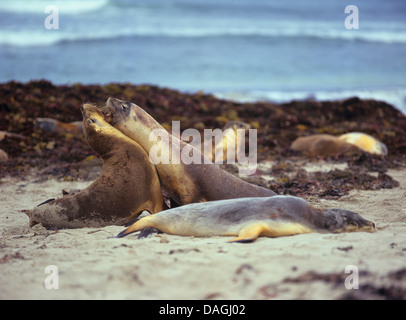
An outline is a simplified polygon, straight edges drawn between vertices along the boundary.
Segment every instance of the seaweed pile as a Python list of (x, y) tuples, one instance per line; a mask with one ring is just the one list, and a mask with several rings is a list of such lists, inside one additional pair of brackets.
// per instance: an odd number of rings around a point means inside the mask
[[(339, 197), (353, 188), (364, 189), (389, 188), (397, 185), (395, 181), (385, 173), (388, 168), (403, 167), (406, 163), (406, 116), (389, 104), (373, 100), (362, 100), (356, 97), (340, 101), (321, 101), (308, 100), (277, 104), (267, 102), (241, 103), (219, 99), (203, 92), (185, 93), (170, 89), (149, 85), (138, 85), (113, 83), (105, 85), (84, 85), (78, 84), (57, 86), (45, 80), (22, 83), (13, 81), (0, 84), (0, 130), (18, 134), (6, 136), (0, 143), (0, 148), (8, 154), (10, 160), (0, 162), (0, 178), (7, 176), (23, 177), (28, 173), (33, 173), (41, 179), (45, 179), (50, 176), (59, 179), (69, 180), (94, 178), (94, 167), (100, 167), (100, 161), (82, 137), (67, 133), (45, 132), (35, 125), (35, 119), (49, 117), (65, 122), (82, 121), (80, 106), (85, 102), (91, 102), (102, 105), (110, 95), (123, 100), (131, 101), (141, 106), (167, 129), (171, 128), (172, 121), (176, 120), (180, 121), (181, 129), (195, 128), (201, 131), (206, 128), (221, 128), (230, 120), (237, 120), (249, 123), (252, 128), (258, 129), (258, 161), (272, 160), (279, 164), (269, 173), (277, 177), (273, 183), (265, 183), (258, 175), (247, 179), (254, 183), (263, 184), (279, 193), (299, 195), (304, 196), (311, 195)], [(329, 161), (347, 162), (349, 166), (344, 172), (333, 172), (314, 174), (308, 174), (298, 167), (286, 168), (296, 173), (290, 178), (284, 175), (284, 163), (291, 160), (303, 159), (307, 161), (318, 160), (306, 157), (289, 150), (290, 143), (299, 136), (317, 133), (325, 133), (337, 135), (352, 131), (360, 131), (372, 135), (387, 145), (390, 154), (384, 158), (363, 153), (324, 158)], [(370, 175), (371, 171), (379, 172), (378, 177)]]

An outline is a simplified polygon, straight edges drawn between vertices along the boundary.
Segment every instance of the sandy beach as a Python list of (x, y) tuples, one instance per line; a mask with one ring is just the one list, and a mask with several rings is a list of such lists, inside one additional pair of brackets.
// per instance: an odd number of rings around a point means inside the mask
[[(41, 182), (33, 182), (29, 179), (6, 178), (1, 181), (0, 250), (0, 299), (402, 299), (406, 298), (406, 211), (404, 207), (406, 192), (406, 170), (390, 170), (389, 174), (401, 184), (398, 188), (373, 191), (354, 190), (338, 200), (311, 199), (316, 207), (339, 207), (359, 212), (367, 218), (376, 221), (378, 231), (374, 233), (310, 234), (278, 238), (259, 238), (256, 242), (249, 244), (226, 243), (227, 237), (196, 238), (157, 234), (144, 239), (137, 239), (137, 234), (118, 239), (113, 237), (124, 229), (118, 226), (50, 231), (37, 224), (32, 229), (28, 225), (28, 217), (18, 210), (29, 208), (49, 197), (59, 197), (62, 189), (68, 190), (85, 188), (90, 181), (62, 182), (51, 179)], [(45, 268), (50, 265), (56, 266), (58, 271), (58, 289), (46, 289), (45, 282), (50, 273), (45, 273)], [(346, 277), (358, 274), (358, 289), (345, 287)], [(329, 168), (330, 164), (322, 162), (309, 165), (310, 170)], [(356, 266), (349, 273), (345, 273), (346, 266)]]
[[(0, 143), (0, 148), (7, 152), (9, 159), (0, 163), (0, 299), (273, 299), (406, 299), (406, 211), (405, 207), (406, 189), (405, 149), (406, 145), (406, 118), (397, 110), (384, 102), (354, 98), (340, 101), (295, 101), (285, 104), (262, 103), (244, 104), (219, 99), (202, 93), (190, 94), (152, 86), (136, 86), (128, 84), (56, 86), (46, 80), (26, 83), (11, 82), (0, 85), (0, 130), (9, 132)], [(156, 234), (140, 240), (135, 233), (124, 238), (113, 238), (125, 227), (113, 226), (98, 228), (64, 229), (57, 231), (47, 230), (40, 225), (29, 228), (28, 217), (20, 210), (31, 209), (48, 199), (62, 196), (62, 191), (84, 189), (96, 179), (101, 170), (101, 162), (81, 135), (64, 132), (47, 132), (36, 125), (36, 119), (50, 117), (64, 122), (81, 121), (80, 105), (86, 100), (101, 104), (110, 96), (136, 102), (168, 129), (172, 120), (180, 120), (183, 128), (221, 128), (230, 120), (245, 121), (258, 130), (258, 170), (254, 176), (242, 177), (250, 182), (269, 188), (277, 193), (303, 197), (317, 207), (339, 207), (357, 212), (376, 223), (378, 231), (374, 233), (309, 234), (277, 238), (260, 238), (251, 244), (227, 243), (228, 237), (211, 237), (203, 238)], [(316, 133), (338, 134), (361, 129), (387, 144), (390, 153), (385, 158), (363, 154), (332, 157), (311, 157), (300, 155), (289, 150), (289, 145), (296, 137)]]
[[(247, 306), (246, 316), (252, 319), (259, 314), (254, 304), (267, 306), (261, 315), (268, 318), (279, 314), (268, 307), (273, 300), (406, 300), (406, 0), (352, 2), (331, 1), (231, 0), (216, 1), (200, 0), (140, 0), (44, 1), (21, 0), (0, 2), (0, 300), (26, 300), (132, 300), (131, 316), (157, 315), (157, 308), (172, 305), (233, 304)], [(117, 239), (127, 226), (120, 225), (147, 209), (156, 212), (164, 208), (196, 202), (250, 196), (268, 196), (273, 194), (303, 198), (317, 208), (336, 208), (350, 210), (375, 223), (377, 232), (321, 233), (328, 228), (354, 227), (355, 214), (332, 209), (322, 218), (309, 214), (320, 210), (297, 210), (300, 200), (280, 204), (294, 222), (280, 221), (281, 207), (269, 213), (279, 234), (322, 228), (320, 232), (273, 238), (260, 237), (251, 243), (228, 243), (229, 236), (201, 237), (173, 235), (155, 232), (139, 239), (139, 232)], [(248, 220), (244, 213), (257, 207), (229, 200), (236, 210), (224, 217), (207, 215), (202, 219), (190, 218), (187, 222), (203, 221), (205, 231), (219, 228), (230, 234), (229, 219), (243, 224)], [(255, 186), (247, 185), (208, 166), (198, 167), (202, 155), (167, 138), (165, 130), (189, 144), (200, 147), (206, 158), (227, 160), (219, 168)], [(160, 167), (144, 163), (149, 159), (168, 163), (170, 153), (176, 162), (197, 164), (191, 167)], [(96, 186), (70, 198), (40, 207), (29, 219), (27, 211), (90, 186), (100, 176)], [(347, 318), (355, 308), (332, 308), (328, 316), (342, 310)], [(242, 230), (261, 230), (257, 220)], [(162, 313), (178, 317), (191, 315), (166, 311)], [(291, 309), (284, 308), (280, 314), (291, 317)], [(297, 307), (298, 316), (311, 313)], [(81, 310), (72, 309), (76, 317), (84, 316)], [(93, 105), (92, 115), (88, 115), (86, 104)], [(178, 233), (191, 230), (186, 223)], [(97, 309), (88, 308), (93, 319)], [(32, 317), (38, 312), (26, 308)], [(147, 118), (142, 109), (157, 122)], [(325, 315), (321, 307), (315, 312)], [(367, 317), (361, 306), (362, 317)]]

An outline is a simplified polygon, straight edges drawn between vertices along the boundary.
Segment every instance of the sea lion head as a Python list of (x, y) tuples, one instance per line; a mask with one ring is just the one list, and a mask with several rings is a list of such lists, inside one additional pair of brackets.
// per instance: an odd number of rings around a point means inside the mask
[(234, 130), (235, 131), (238, 129), (242, 129), (247, 130), (251, 128), (250, 124), (240, 121), (235, 121), (231, 120), (227, 122), (227, 123), (223, 128), (223, 130), (229, 129), (230, 128)]
[(324, 228), (331, 232), (337, 233), (340, 232), (352, 232), (359, 231), (372, 232), (376, 231), (376, 227), (374, 222), (364, 218), (359, 214), (352, 211), (335, 208), (333, 209), (328, 209), (324, 210), (323, 214), (324, 220)]
[(386, 145), (375, 138), (367, 134), (359, 132), (351, 132), (342, 135), (338, 137), (340, 139), (356, 146), (369, 153), (378, 155), (382, 156), (386, 156), (388, 154), (388, 150)]
[(26, 213), (29, 218), (29, 226), (32, 227), (39, 223), (43, 223), (44, 227), (53, 229), (52, 228), (54, 222), (60, 220), (68, 219), (67, 215), (62, 214), (57, 210), (53, 210), (50, 215), (48, 205), (54, 203), (55, 203), (55, 199), (49, 199), (39, 204), (35, 209), (29, 210), (20, 210), (25, 213)]
[(83, 117), (83, 129), (85, 137), (90, 147), (101, 156), (102, 156), (110, 152), (116, 145), (117, 138), (120, 133), (105, 120), (103, 115), (97, 106), (87, 103), (81, 106), (81, 110)]
[(57, 122), (55, 119), (49, 118), (36, 118), (35, 122), (34, 123), (37, 127), (45, 131), (52, 132), (54, 131), (56, 126), (57, 126)]
[(126, 101), (121, 100), (116, 98), (110, 97), (106, 102), (105, 106), (100, 108), (107, 122), (121, 131), (125, 134), (131, 136), (137, 136), (141, 139), (149, 139), (150, 131), (158, 127), (155, 120), (144, 110), (136, 104)]
[(379, 141), (372, 147), (370, 152), (373, 154), (381, 155), (382, 156), (386, 156), (388, 154), (388, 150), (385, 144)]

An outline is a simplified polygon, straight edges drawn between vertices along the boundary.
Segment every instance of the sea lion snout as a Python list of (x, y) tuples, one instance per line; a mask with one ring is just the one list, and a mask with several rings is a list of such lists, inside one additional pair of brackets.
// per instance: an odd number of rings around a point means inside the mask
[(355, 231), (376, 232), (376, 226), (374, 222), (367, 219), (363, 217), (358, 213), (346, 210), (335, 208), (333, 209), (328, 209), (324, 211), (324, 215), (326, 227), (328, 229), (332, 232), (351, 232)]
[(50, 132), (54, 131), (54, 130), (57, 125), (57, 121), (55, 119), (47, 118), (37, 118), (34, 123), (37, 127), (45, 131), (49, 131)]
[(380, 142), (376, 144), (376, 150), (372, 153), (378, 154), (382, 154), (380, 155), (386, 156), (388, 154), (388, 150), (386, 146), (386, 145), (381, 142)]
[(20, 212), (22, 212), (26, 214), (28, 216), (29, 220), (29, 226), (32, 227), (38, 223), (35, 220), (34, 222), (33, 215), (33, 210), (27, 210), (23, 209), (25, 210), (20, 210)]

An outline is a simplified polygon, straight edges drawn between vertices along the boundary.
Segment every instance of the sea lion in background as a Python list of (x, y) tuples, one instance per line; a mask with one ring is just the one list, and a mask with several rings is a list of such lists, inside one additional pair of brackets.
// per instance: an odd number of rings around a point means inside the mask
[[(238, 160), (238, 156), (241, 152), (245, 156), (245, 138), (240, 140), (237, 139), (237, 129), (246, 130), (250, 129), (250, 124), (240, 121), (228, 121), (226, 125), (222, 128), (220, 136), (221, 139), (216, 139), (216, 137), (210, 137), (210, 139), (204, 140), (201, 144), (199, 140), (197, 142), (193, 139), (183, 139), (179, 136), (176, 137), (189, 144), (193, 146), (203, 153), (210, 161), (217, 163), (223, 164), (227, 159), (227, 152), (228, 148), (231, 149), (230, 154), (235, 155), (234, 160)], [(214, 129), (213, 132), (214, 132), (220, 129)]]
[(373, 137), (367, 134), (358, 132), (352, 132), (341, 135), (337, 138), (346, 142), (354, 145), (369, 153), (384, 156), (388, 155), (388, 150), (385, 144), (384, 144)]
[(216, 144), (215, 147), (214, 152), (212, 156), (212, 161), (217, 162), (222, 162), (227, 159), (227, 152), (228, 148), (231, 148), (233, 152), (230, 154), (235, 154), (235, 160), (239, 159), (238, 158), (238, 154), (245, 153), (245, 134), (244, 139), (238, 140), (238, 130), (249, 130), (251, 126), (247, 123), (240, 121), (230, 121), (223, 127), (224, 135), (222, 143)]
[(66, 123), (60, 121), (52, 118), (36, 118), (35, 121), (35, 125), (45, 131), (61, 133), (69, 133), (73, 135), (78, 137), (83, 136), (83, 122), (81, 121), (77, 121)]
[[(273, 191), (246, 182), (231, 174), (224, 171), (216, 165), (212, 163), (197, 149), (167, 132), (157, 121), (141, 108), (133, 103), (113, 98), (109, 98), (106, 103), (101, 109), (107, 121), (126, 135), (141, 145), (151, 157), (150, 151), (157, 144), (157, 140), (153, 141), (155, 130), (165, 131), (169, 140), (166, 149), (160, 151), (168, 156), (169, 163), (155, 163), (161, 182), (168, 192), (173, 200), (180, 205), (198, 202), (247, 197), (267, 197), (277, 195)], [(184, 164), (178, 156), (186, 150), (192, 151), (199, 156), (200, 164), (196, 163)], [(179, 150), (173, 150), (174, 146)]]
[(161, 192), (160, 182), (155, 167), (151, 164), (145, 151), (142, 147), (106, 122), (102, 114), (97, 107), (86, 103), (82, 108), (84, 133), (89, 146), (102, 157), (103, 163), (101, 174), (90, 186), (80, 192), (66, 195), (59, 199), (46, 201), (32, 210), (25, 210), (30, 219), (30, 226), (40, 223), (47, 228), (59, 228), (100, 227), (108, 225), (122, 225), (128, 223), (145, 210), (153, 214), (166, 208)]
[(122, 237), (131, 233), (152, 227), (166, 233), (185, 236), (207, 237), (212, 236), (238, 236), (228, 242), (252, 242), (260, 236), (273, 237), (285, 236), (315, 232), (324, 233), (332, 233), (362, 231), (372, 232), (376, 230), (374, 222), (367, 220), (357, 213), (351, 211), (339, 209), (317, 209), (303, 199), (291, 196), (276, 196), (267, 198), (244, 198), (191, 204), (167, 210), (164, 212), (142, 218), (116, 236)]
[(338, 138), (334, 136), (326, 134), (317, 134), (309, 136), (300, 137), (293, 141), (290, 147), (293, 150), (305, 153), (315, 156), (319, 155), (322, 156), (331, 156), (343, 153), (354, 152), (360, 152), (360, 148), (356, 146)]

